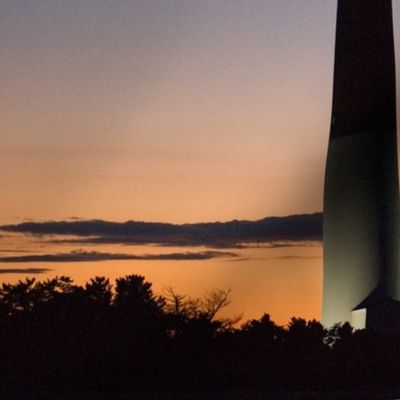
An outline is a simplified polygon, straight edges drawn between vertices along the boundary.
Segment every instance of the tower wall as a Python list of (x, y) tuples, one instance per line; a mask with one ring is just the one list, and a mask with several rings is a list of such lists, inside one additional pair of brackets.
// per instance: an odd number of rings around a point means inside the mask
[(325, 179), (324, 206), (324, 280), (322, 321), (327, 327), (337, 322), (351, 321), (351, 311), (379, 285), (393, 299), (400, 299), (398, 256), (398, 221), (399, 209), (396, 132), (396, 102), (394, 52), (391, 0), (339, 0), (338, 5), (335, 58), (332, 118)]

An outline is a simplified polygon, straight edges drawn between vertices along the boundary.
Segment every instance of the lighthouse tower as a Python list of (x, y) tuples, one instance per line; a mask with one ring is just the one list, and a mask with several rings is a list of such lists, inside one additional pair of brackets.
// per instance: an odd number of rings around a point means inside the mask
[(338, 322), (350, 321), (356, 329), (379, 322), (385, 325), (393, 316), (391, 304), (395, 309), (400, 298), (398, 223), (399, 206), (396, 131), (396, 94), (394, 48), (391, 0), (338, 0), (332, 116), (325, 178), (323, 235), (324, 247), (324, 274), (322, 322), (326, 327)]

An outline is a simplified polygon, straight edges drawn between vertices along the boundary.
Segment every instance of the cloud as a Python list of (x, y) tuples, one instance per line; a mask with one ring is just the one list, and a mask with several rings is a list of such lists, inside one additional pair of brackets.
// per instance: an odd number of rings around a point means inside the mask
[(321, 255), (315, 256), (310, 256), (292, 255), (282, 255), (284, 256), (273, 257), (276, 259), (283, 259), (287, 260), (296, 259), (319, 259), (323, 257)]
[(82, 220), (38, 222), (26, 222), (18, 224), (0, 226), (2, 231), (35, 235), (50, 235), (75, 236), (74, 239), (62, 239), (61, 241), (69, 243), (96, 244), (154, 244), (166, 246), (197, 246), (202, 245), (217, 248), (238, 248), (256, 244), (281, 242), (322, 241), (322, 213), (315, 213), (280, 217), (270, 217), (255, 221), (237, 221), (188, 224), (177, 225), (175, 224), (129, 221), (123, 223), (98, 220)]
[(224, 260), (224, 262), (243, 262), (251, 260), (254, 260), (254, 258), (246, 257), (238, 257), (236, 258), (235, 258)]
[(43, 268), (12, 268), (10, 269), (0, 269), (0, 274), (42, 274), (53, 270), (49, 269)]
[(0, 253), (32, 253), (36, 251), (31, 250), (21, 249), (0, 249)]
[(312, 240), (308, 241), (287, 241), (279, 242), (281, 241), (266, 243), (262, 243), (250, 244), (252, 243), (246, 244), (246, 248), (266, 248), (271, 249), (280, 248), (301, 247), (313, 247), (320, 246), (321, 242), (317, 240)]
[(235, 253), (215, 251), (193, 252), (174, 253), (162, 254), (147, 254), (139, 255), (115, 253), (109, 253), (92, 251), (90, 252), (80, 250), (66, 253), (45, 254), (25, 255), (20, 256), (0, 257), (0, 262), (8, 263), (41, 262), (89, 262), (111, 260), (177, 260), (204, 260), (221, 257), (237, 257)]

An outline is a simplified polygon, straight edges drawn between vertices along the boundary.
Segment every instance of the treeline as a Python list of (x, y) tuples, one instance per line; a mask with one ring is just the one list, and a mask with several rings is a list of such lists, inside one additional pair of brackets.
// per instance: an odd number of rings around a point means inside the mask
[(283, 391), (330, 391), (335, 390), (390, 391), (395, 393), (400, 386), (400, 335), (388, 335), (366, 331), (353, 331), (348, 324), (336, 325), (330, 329), (324, 329), (319, 322), (293, 318), (286, 327), (276, 325), (266, 313), (258, 320), (251, 320), (240, 325), (237, 318), (229, 319), (219, 318), (218, 312), (229, 303), (229, 291), (213, 290), (201, 299), (194, 299), (177, 294), (171, 289), (159, 296), (153, 293), (152, 285), (141, 276), (131, 275), (116, 280), (114, 289), (107, 278), (96, 277), (83, 286), (74, 284), (70, 278), (60, 277), (40, 282), (33, 279), (27, 279), (16, 284), (3, 284), (0, 290), (0, 394), (5, 397), (15, 393), (28, 399), (34, 393), (138, 394), (143, 393), (203, 393)]

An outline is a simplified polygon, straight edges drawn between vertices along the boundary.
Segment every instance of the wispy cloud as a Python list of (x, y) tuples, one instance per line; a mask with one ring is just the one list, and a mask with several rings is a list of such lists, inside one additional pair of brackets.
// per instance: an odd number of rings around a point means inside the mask
[(53, 270), (50, 269), (40, 268), (11, 268), (1, 269), (0, 267), (0, 274), (42, 274)]
[(0, 249), (0, 254), (3, 253), (18, 253), (16, 254), (25, 253), (31, 253), (35, 252), (34, 250), (18, 249)]
[(238, 257), (236, 258), (235, 258), (224, 260), (226, 262), (243, 262), (251, 260), (254, 260), (254, 258), (248, 257)]
[(66, 253), (44, 254), (26, 255), (18, 256), (0, 257), (0, 262), (8, 263), (41, 262), (89, 262), (111, 260), (184, 260), (204, 260), (221, 257), (237, 257), (235, 253), (215, 251), (193, 252), (172, 253), (162, 254), (147, 254), (137, 255), (129, 254), (97, 252), (95, 251), (88, 252), (79, 250)]
[(297, 259), (319, 259), (323, 257), (320, 255), (314, 256), (310, 256), (292, 255), (285, 255), (281, 256), (273, 257), (276, 259), (282, 259), (286, 260)]
[(288, 247), (291, 241), (301, 242), (314, 241), (320, 241), (322, 237), (322, 213), (316, 213), (281, 217), (270, 217), (255, 221), (232, 221), (223, 223), (219, 222), (175, 225), (175, 224), (129, 221), (122, 223), (97, 220), (85, 220), (34, 222), (26, 222), (18, 224), (0, 226), (0, 230), (9, 232), (22, 233), (34, 235), (50, 235), (75, 236), (75, 238), (53, 239), (58, 242), (89, 244), (154, 244), (168, 246), (195, 246), (202, 245), (215, 248), (237, 248), (264, 244), (268, 244), (272, 247)]

